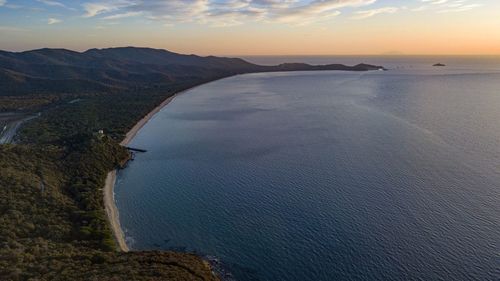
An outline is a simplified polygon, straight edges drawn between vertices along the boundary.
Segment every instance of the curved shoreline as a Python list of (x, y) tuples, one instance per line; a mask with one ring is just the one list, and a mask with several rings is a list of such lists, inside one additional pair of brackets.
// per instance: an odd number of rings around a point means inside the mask
[(129, 251), (128, 245), (126, 244), (124, 232), (122, 230), (119, 219), (119, 213), (116, 206), (114, 198), (114, 187), (116, 180), (116, 169), (107, 174), (105, 183), (104, 194), (105, 210), (112, 230), (120, 251), (125, 252)]
[[(127, 252), (131, 250), (126, 243), (125, 236), (120, 224), (119, 216), (119, 212), (116, 206), (114, 195), (114, 188), (116, 180), (117, 168), (107, 174), (105, 185), (103, 190), (105, 210), (116, 241), (118, 245), (119, 250), (123, 252)], [(225, 77), (218, 78), (198, 84), (184, 90), (182, 90), (165, 99), (161, 104), (156, 107), (134, 125), (126, 134), (124, 139), (120, 143), (120, 145), (125, 146), (133, 139), (141, 128), (157, 113), (168, 104), (177, 96), (198, 87), (215, 81), (224, 79), (239, 75), (241, 74), (236, 74)], [(258, 74), (262, 72), (254, 72)], [(248, 75), (252, 73), (244, 73)]]
[[(116, 205), (114, 194), (114, 186), (115, 186), (117, 170), (116, 169), (107, 173), (104, 189), (104, 201), (105, 209), (111, 228), (120, 251), (125, 252), (131, 251), (126, 243), (125, 236), (120, 224), (119, 216), (119, 212)], [(120, 145), (125, 146), (131, 141), (142, 127), (157, 113), (165, 106), (169, 104), (175, 97), (182, 92), (180, 92), (169, 97), (151, 111), (134, 125), (126, 134), (125, 138), (120, 143)]]
[[(114, 190), (117, 176), (117, 169), (108, 172), (103, 190), (105, 210), (116, 242), (117, 242), (118, 250), (122, 252), (129, 252), (130, 250), (126, 242), (125, 235), (121, 227), (119, 217), (119, 212), (116, 205)], [(220, 78), (204, 82), (184, 90), (182, 90), (165, 99), (161, 104), (156, 107), (134, 125), (126, 134), (124, 139), (119, 144), (126, 147), (132, 140), (143, 126), (157, 113), (168, 104), (177, 96), (205, 84), (239, 75), (237, 74)]]
[(135, 136), (142, 127), (157, 113), (164, 107), (170, 103), (175, 97), (181, 93), (192, 89), (191, 87), (190, 89), (177, 93), (169, 97), (151, 111), (139, 121), (127, 132), (125, 137), (120, 143), (120, 145), (125, 146), (129, 144), (129, 143)]

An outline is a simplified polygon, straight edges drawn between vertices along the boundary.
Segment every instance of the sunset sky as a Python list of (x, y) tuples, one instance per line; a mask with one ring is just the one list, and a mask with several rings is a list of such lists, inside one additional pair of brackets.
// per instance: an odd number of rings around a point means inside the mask
[(142, 46), (168, 49), (172, 51), (205, 55), (313, 55), (384, 54), (500, 54), (500, 0), (292, 0), (85, 0), (81, 1), (67, 0), (0, 0), (0, 50), (19, 51), (45, 47), (66, 48), (80, 51), (95, 47), (99, 48), (118, 46)]

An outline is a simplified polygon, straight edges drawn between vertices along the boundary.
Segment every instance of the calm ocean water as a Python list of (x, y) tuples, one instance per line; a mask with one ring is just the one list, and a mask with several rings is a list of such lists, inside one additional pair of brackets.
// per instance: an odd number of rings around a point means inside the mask
[[(126, 170), (120, 171), (116, 187), (116, 200), (129, 245), (134, 249), (169, 249), (194, 251), (219, 257), (240, 280), (500, 280), (500, 58), (424, 57), (296, 57), (251, 57), (251, 61), (268, 64), (286, 61), (298, 61), (316, 63), (375, 63), (390, 67), (391, 71), (359, 73), (333, 71), (253, 74), (232, 77), (201, 86), (177, 97), (142, 129), (131, 145), (147, 149), (147, 153), (139, 154)], [(447, 63), (445, 68), (431, 67), (436, 62)]]

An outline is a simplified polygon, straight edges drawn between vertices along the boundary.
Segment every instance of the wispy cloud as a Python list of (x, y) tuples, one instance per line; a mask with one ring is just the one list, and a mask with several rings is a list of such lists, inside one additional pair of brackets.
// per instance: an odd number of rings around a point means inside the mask
[(426, 2), (434, 5), (443, 4), (449, 2), (449, 0), (421, 0), (421, 2)]
[(129, 7), (133, 2), (123, 1), (105, 1), (101, 2), (94, 2), (84, 3), (83, 6), (85, 13), (83, 16), (88, 18), (91, 17), (112, 12), (117, 11), (123, 8)]
[(61, 23), (62, 21), (62, 20), (55, 18), (49, 18), (47, 22), (47, 24), (51, 25)]
[(132, 17), (139, 16), (143, 14), (142, 12), (125, 12), (127, 13), (116, 14), (104, 17), (101, 19), (110, 20), (114, 20), (119, 19)]
[(61, 7), (65, 7), (67, 6), (62, 3), (57, 1), (47, 0), (37, 0), (37, 2), (39, 2), (49, 6)]
[(328, 18), (339, 15), (340, 13), (339, 9), (350, 7), (357, 7), (369, 5), (375, 3), (377, 0), (330, 0), (322, 1), (316, 0), (318, 1), (313, 1), (307, 4), (294, 7), (290, 7), (277, 11), (275, 19), (281, 22), (304, 23), (314, 22), (317, 19), (321, 19)]
[(19, 9), (17, 10), (24, 9), (34, 11), (39, 11), (42, 9), (35, 7), (24, 6), (17, 4), (13, 4), (10, 2), (6, 0), (0, 0), (0, 7), (2, 7), (12, 9)]
[(279, 22), (297, 24), (304, 24), (324, 20), (339, 15), (341, 9), (349, 7), (359, 7), (373, 4), (377, 0), (248, 0), (230, 0), (226, 1), (212, 0), (152, 0), (148, 1), (138, 0), (102, 0), (83, 4), (85, 12), (84, 18), (100, 16), (105, 19), (117, 19), (131, 16), (142, 15), (151, 20), (161, 21), (167, 24), (183, 22), (194, 22), (219, 26), (235, 25), (250, 21)]
[(471, 10), (475, 8), (480, 7), (483, 5), (481, 4), (465, 4), (463, 5), (450, 5), (445, 8), (442, 10), (438, 11), (439, 13), (458, 12), (462, 12)]
[(461, 12), (468, 11), (478, 7), (483, 6), (476, 0), (420, 0), (422, 3), (422, 5), (412, 9), (412, 11), (418, 12), (425, 11), (434, 11), (438, 13)]
[(367, 18), (380, 14), (391, 14), (395, 13), (400, 9), (397, 7), (385, 7), (381, 8), (368, 10), (359, 11), (355, 12), (354, 19), (363, 19)]

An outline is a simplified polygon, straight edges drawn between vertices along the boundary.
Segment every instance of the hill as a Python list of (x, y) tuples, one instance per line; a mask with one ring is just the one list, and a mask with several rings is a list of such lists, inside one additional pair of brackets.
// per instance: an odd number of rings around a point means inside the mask
[(0, 95), (17, 95), (31, 93), (51, 93), (116, 91), (132, 89), (163, 88), (174, 82), (189, 80), (209, 80), (242, 73), (280, 71), (323, 70), (336, 70), (361, 71), (381, 69), (383, 67), (364, 64), (349, 66), (337, 64), (315, 66), (301, 63), (291, 63), (274, 66), (264, 66), (253, 64), (242, 59), (210, 56), (205, 57), (179, 54), (163, 50), (147, 48), (124, 47), (120, 48), (91, 49), (82, 53), (63, 49), (42, 49), (16, 53), (12, 52), (0, 51)]

